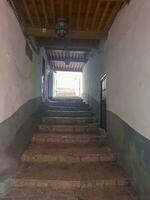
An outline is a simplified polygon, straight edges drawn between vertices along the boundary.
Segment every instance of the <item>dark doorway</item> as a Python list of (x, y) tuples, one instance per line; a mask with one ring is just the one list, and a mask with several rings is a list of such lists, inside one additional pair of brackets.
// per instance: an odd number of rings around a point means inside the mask
[(51, 82), (51, 74), (49, 72), (48, 77), (48, 97), (50, 100), (51, 96), (50, 90)]
[(46, 69), (46, 65), (44, 57), (42, 59), (42, 96), (45, 97), (45, 75)]
[(100, 122), (101, 128), (105, 129), (106, 131), (107, 125), (106, 110), (106, 75), (104, 76), (103, 77), (100, 82), (100, 91), (101, 89), (100, 94), (100, 101), (101, 99), (100, 104), (101, 104), (100, 109)]

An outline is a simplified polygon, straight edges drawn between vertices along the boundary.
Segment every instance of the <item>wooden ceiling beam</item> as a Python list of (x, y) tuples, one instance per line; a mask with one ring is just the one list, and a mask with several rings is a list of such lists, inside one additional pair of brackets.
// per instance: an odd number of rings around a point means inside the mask
[(95, 12), (92, 20), (91, 27), (93, 30), (94, 28), (94, 26), (96, 22), (97, 17), (99, 12), (100, 6), (102, 1), (101, 0), (97, 0), (97, 3)]
[(39, 13), (36, 2), (34, 1), (36, 0), (32, 0), (32, 2), (35, 14), (37, 19), (38, 25), (39, 26), (41, 27), (42, 25)]
[[(75, 62), (86, 63), (87, 61), (88, 60), (84, 58), (80, 58), (74, 57), (73, 58), (71, 57), (67, 59), (70, 61), (68, 62)], [(65, 57), (64, 59), (61, 55), (61, 58), (59, 58), (56, 56), (51, 57), (49, 54), (48, 57), (47, 57), (49, 61), (56, 61), (65, 62)]]
[[(104, 32), (92, 31), (79, 31), (73, 30), (71, 31), (70, 29), (70, 31), (66, 38), (73, 39), (95, 39), (99, 40), (101, 39), (105, 39), (106, 36)], [(57, 38), (57, 36), (54, 29), (48, 29), (45, 31), (44, 31), (40, 28), (26, 27), (25, 29), (28, 34), (33, 36), (40, 37), (50, 37)]]
[(62, 19), (64, 15), (64, 0), (61, 0), (60, 5), (61, 17)]
[(56, 38), (55, 39), (53, 38), (37, 38), (37, 42), (38, 46), (47, 48), (48, 49), (65, 50), (63, 49), (67, 50), (82, 51), (90, 51), (92, 49), (97, 49), (99, 46), (99, 40), (93, 40), (93, 39), (91, 40), (87, 39), (89, 40), (72, 39), (62, 39), (64, 40)]
[[(111, 19), (117, 13), (111, 14), (111, 7), (113, 10), (113, 4), (120, 4), (121, 6), (128, 2), (128, 0), (90, 0), (84, 1), (86, 0), (58, 0), (60, 1), (52, 0), (10, 0), (17, 3), (15, 5), (17, 4), (16, 8), (18, 15), (20, 15), (23, 20), (22, 21), (25, 28), (26, 33), (37, 37), (50, 38), (57, 38), (55, 31), (55, 27), (56, 21), (59, 17), (67, 14), (68, 18), (69, 26), (69, 33), (66, 38), (69, 39), (88, 39), (96, 40), (94, 39), (101, 40), (106, 39), (107, 36), (108, 28), (112, 22)], [(73, 9), (78, 2), (76, 16), (74, 16), (75, 13)], [(83, 9), (84, 13), (84, 19), (82, 19), (82, 10), (83, 6), (87, 7)], [(95, 8), (95, 12), (91, 14), (91, 8)], [(59, 11), (56, 10), (57, 3), (59, 3)], [(81, 29), (81, 24), (83, 20), (83, 29)], [(101, 1), (105, 8), (101, 7)], [(41, 3), (38, 5), (35, 3)], [(101, 9), (103, 13), (101, 15)], [(45, 27), (47, 29), (41, 29)], [(34, 14), (35, 16), (37, 18), (34, 18)], [(68, 3), (67, 5), (64, 3)], [(74, 21), (74, 17), (76, 17), (75, 19)], [(85, 5), (82, 4), (85, 3)], [(86, 29), (89, 28), (89, 30)], [(75, 21), (75, 26), (74, 24)]]
[(110, 28), (110, 27), (112, 24), (115, 18), (115, 17), (117, 14), (121, 6), (121, 3), (116, 3), (116, 4), (111, 13), (105, 25), (104, 30), (106, 33)]
[(127, 2), (129, 0), (105, 0), (105, 2), (117, 2), (120, 3), (118, 2), (124, 3), (122, 2)]
[(55, 5), (54, 0), (50, 0), (51, 5), (51, 9), (52, 15), (53, 25), (55, 25), (56, 21), (56, 16)]
[(80, 26), (80, 16), (81, 18), (80, 14), (81, 15), (82, 1), (83, 0), (79, 0), (79, 4), (77, 16), (76, 27), (78, 30)]
[(98, 26), (97, 30), (100, 30), (104, 20), (106, 16), (109, 9), (110, 4), (110, 0), (106, 3), (106, 5), (104, 11), (100, 20)]
[(73, 66), (73, 70), (76, 71), (78, 63), (74, 63)]
[(62, 69), (58, 66), (58, 67), (53, 69), (56, 71), (62, 71), (75, 72), (83, 72), (81, 71), (83, 70), (79, 69), (75, 71), (73, 68), (69, 67), (68, 67), (64, 69)]
[(87, 8), (84, 22), (84, 28), (86, 28), (89, 16), (89, 14), (91, 6), (92, 0), (88, 0)]
[(71, 26), (72, 18), (72, 12), (73, 0), (69, 0), (69, 23)]
[(25, 8), (26, 13), (31, 25), (34, 26), (34, 22), (30, 11), (27, 3), (26, 0), (21, 1), (23, 2), (24, 10)]
[(41, 0), (42, 8), (45, 20), (45, 26), (48, 27), (49, 27), (49, 23), (48, 16), (46, 8), (45, 0)]

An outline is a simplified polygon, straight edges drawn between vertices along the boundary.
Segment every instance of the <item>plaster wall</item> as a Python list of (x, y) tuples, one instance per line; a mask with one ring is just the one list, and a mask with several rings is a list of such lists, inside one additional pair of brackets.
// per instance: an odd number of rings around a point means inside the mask
[[(41, 78), (42, 70), (40, 60), (42, 53), (38, 55), (33, 51), (33, 58), (31, 62), (25, 51), (26, 41), (19, 24), (14, 14), (12, 9), (9, 5), (6, 0), (0, 0), (0, 17), (1, 21), (0, 28), (0, 174), (1, 174), (8, 170), (15, 167), (17, 163), (16, 161), (29, 143), (38, 120), (36, 116), (33, 116), (37, 111), (41, 103)], [(1, 175), (0, 177), (0, 183), (1, 181)]]
[(106, 54), (106, 58), (107, 84), (107, 104), (108, 110), (115, 113), (133, 128), (147, 138), (150, 139), (150, 122), (149, 118), (150, 108), (149, 104), (150, 100), (150, 36), (150, 11), (150, 1), (140, 0), (132, 0), (118, 15), (112, 27), (107, 41), (105, 50)]
[(31, 99), (36, 97), (41, 96), (41, 92), (40, 87), (41, 81), (39, 78), (41, 74), (41, 70), (38, 66), (38, 62), (37, 55), (33, 52), (33, 58), (32, 63), (25, 53), (25, 47), (26, 41), (23, 34), (19, 24), (12, 10), (8, 4), (5, 0), (0, 0), (0, 18), (1, 20), (0, 31), (0, 73), (0, 122), (1, 122), (8, 118), (22, 106), (26, 102)]
[(150, 1), (142, 0), (131, 0), (131, 2), (121, 10), (114, 22), (110, 31), (108, 39), (105, 47), (107, 82), (107, 130), (110, 144), (118, 156), (118, 163), (127, 171), (130, 181), (139, 194), (141, 200), (148, 200), (150, 196), (150, 186), (149, 182), (150, 178), (150, 160), (149, 156), (150, 150), (150, 116), (149, 118), (150, 108), (149, 104), (150, 100), (150, 56), (150, 11)]
[(105, 59), (104, 59), (105, 57), (103, 49), (104, 44), (102, 43), (101, 42), (99, 49), (93, 50), (90, 54), (88, 63), (85, 66), (83, 72), (83, 97), (85, 101), (89, 103), (93, 110), (95, 115), (97, 118), (100, 123), (100, 81), (103, 76), (104, 76), (105, 72), (104, 63)]

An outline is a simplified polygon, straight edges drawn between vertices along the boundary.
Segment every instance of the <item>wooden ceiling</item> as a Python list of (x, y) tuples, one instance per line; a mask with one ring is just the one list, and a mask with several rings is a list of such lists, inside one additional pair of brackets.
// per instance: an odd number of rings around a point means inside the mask
[(114, 20), (117, 13), (121, 7), (127, 0), (12, 0), (16, 8), (18, 13), (24, 24), (25, 31), (29, 34), (39, 37), (56, 37), (55, 30), (55, 25), (58, 19), (62, 17), (66, 19), (69, 25), (69, 33), (67, 38), (78, 39), (102, 39), (106, 37), (109, 29)]
[(80, 51), (62, 50), (54, 50), (47, 49), (47, 56), (49, 61), (51, 65), (53, 70), (58, 71), (76, 71), (80, 72), (82, 71), (84, 66), (88, 60), (88, 53), (90, 52)]
[[(37, 41), (39, 46), (45, 47), (47, 54), (48, 59), (51, 65), (53, 70), (74, 71), (82, 71), (84, 66), (86, 63), (88, 58), (88, 54), (91, 49), (99, 46), (99, 41), (105, 39), (106, 39), (109, 30), (114, 20), (116, 15), (120, 9), (128, 0), (8, 0), (15, 9), (15, 11), (21, 23), (26, 34), (30, 35), (35, 37)], [(55, 30), (56, 23), (59, 18), (65, 18), (68, 24), (69, 32), (65, 39), (61, 39), (57, 37)]]

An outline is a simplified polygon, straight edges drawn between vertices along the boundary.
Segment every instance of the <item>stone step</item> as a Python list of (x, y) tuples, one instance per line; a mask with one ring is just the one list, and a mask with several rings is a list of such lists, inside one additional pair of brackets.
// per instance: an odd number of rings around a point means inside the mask
[(136, 194), (135, 194), (129, 190), (131, 189), (127, 187), (113, 187), (109, 189), (103, 189), (98, 188), (94, 189), (88, 189), (68, 190), (54, 190), (47, 188), (14, 188), (7, 194), (3, 200), (48, 200), (137, 200)]
[(93, 113), (90, 111), (64, 111), (52, 110), (48, 110), (44, 113), (48, 116), (51, 117), (84, 117), (93, 116)]
[(75, 193), (78, 198), (78, 200), (80, 199), (85, 200), (137, 200), (137, 195), (133, 192), (132, 192), (130, 188), (126, 186), (127, 187), (123, 186), (125, 187), (112, 187), (108, 189), (109, 188), (105, 188), (99, 189), (101, 188), (89, 189), (80, 189), (75, 191)]
[(109, 163), (98, 163), (92, 164), (94, 163), (83, 164), (85, 163), (79, 164), (75, 164), (77, 163), (71, 164), (52, 165), (46, 164), (39, 164), (35, 163), (37, 164), (23, 164), (20, 168), (20, 169), (14, 178), (12, 178), (15, 187), (39, 188), (43, 188), (60, 189), (76, 189), (81, 188), (79, 189), (88, 188), (97, 188), (95, 187), (103, 188), (117, 186), (124, 186), (128, 185), (128, 181), (122, 170), (114, 164)]
[(62, 97), (64, 98), (60, 97), (55, 97), (50, 101), (49, 102), (53, 101), (58, 102), (63, 102), (67, 103), (65, 102), (78, 103), (82, 103), (83, 101), (83, 99), (81, 98), (68, 98)]
[(106, 137), (106, 135), (94, 134), (95, 133), (87, 134), (75, 134), (57, 133), (45, 133), (39, 134), (40, 133), (33, 135), (32, 142), (33, 142), (37, 144), (54, 143), (65, 144), (80, 143), (84, 144), (89, 143), (93, 144), (97, 143), (101, 144), (105, 143)]
[(31, 144), (29, 147), (22, 156), (21, 160), (23, 161), (21, 162), (36, 163), (46, 163), (50, 164), (55, 163), (78, 163), (97, 162), (111, 162), (115, 161), (116, 158), (109, 147), (105, 146), (101, 146), (101, 147), (97, 145), (96, 146), (89, 144), (90, 145), (84, 144), (70, 144), (43, 144), (44, 145), (38, 144)]
[(84, 124), (92, 123), (97, 121), (95, 117), (75, 117), (77, 118), (71, 117), (42, 117), (42, 123), (47, 124), (66, 125)]
[(71, 133), (86, 133), (93, 132), (93, 133), (98, 131), (98, 127), (97, 123), (90, 123), (92, 124), (84, 125), (53, 125), (43, 124), (39, 125), (39, 131), (44, 132), (56, 132)]
[(83, 102), (75, 103), (77, 102), (63, 102), (55, 101), (51, 101), (47, 103), (44, 104), (47, 106), (58, 106), (73, 107), (87, 107), (88, 109), (89, 105)]
[(75, 107), (61, 106), (52, 106), (50, 105), (45, 108), (49, 110), (66, 111), (90, 111), (93, 110), (89, 107)]

